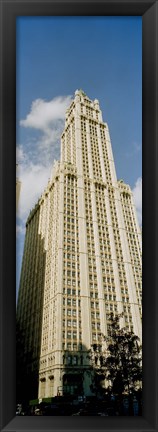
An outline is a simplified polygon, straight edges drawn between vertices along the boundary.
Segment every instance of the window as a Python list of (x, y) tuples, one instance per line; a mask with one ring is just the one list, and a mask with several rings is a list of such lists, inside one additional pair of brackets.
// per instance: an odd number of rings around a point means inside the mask
[(78, 358), (79, 357), (75, 356), (73, 358), (73, 364), (76, 365), (78, 364)]
[(68, 343), (67, 345), (67, 349), (70, 350), (71, 350), (71, 343)]
[(67, 359), (67, 364), (70, 365), (71, 365), (72, 361), (72, 360), (71, 356), (68, 356)]
[(77, 344), (75, 342), (73, 345), (73, 350), (76, 351), (77, 351)]

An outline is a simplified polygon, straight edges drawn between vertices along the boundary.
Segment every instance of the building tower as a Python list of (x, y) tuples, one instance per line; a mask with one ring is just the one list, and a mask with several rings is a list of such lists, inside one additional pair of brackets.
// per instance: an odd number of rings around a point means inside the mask
[(34, 209), (30, 213), (26, 225), (26, 234), (18, 302), (17, 317), (21, 331), (25, 331), (25, 353), (32, 352), (31, 362), (27, 365), (29, 370), (35, 371), (38, 378), (38, 398), (40, 399), (66, 393), (91, 394), (89, 375), (85, 373), (89, 366), (87, 352), (93, 343), (101, 343), (101, 334), (107, 335), (109, 327), (108, 316), (109, 311), (124, 313), (122, 324), (141, 338), (142, 327), (141, 322), (141, 237), (130, 187), (121, 180), (117, 181), (113, 156), (108, 127), (103, 121), (98, 100), (91, 101), (83, 91), (76, 90), (74, 99), (66, 113), (65, 127), (61, 137), (61, 162), (55, 162), (51, 177), (45, 190)]

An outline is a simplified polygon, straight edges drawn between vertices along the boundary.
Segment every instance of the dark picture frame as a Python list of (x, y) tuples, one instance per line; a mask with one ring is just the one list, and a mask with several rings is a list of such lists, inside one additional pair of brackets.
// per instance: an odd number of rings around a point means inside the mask
[[(84, 432), (89, 430), (96, 431), (102, 430), (111, 431), (146, 431), (151, 432), (158, 431), (157, 411), (158, 403), (158, 389), (157, 327), (157, 289), (158, 273), (157, 258), (158, 232), (157, 228), (158, 212), (158, 157), (157, 153), (158, 137), (158, 0), (139, 1), (135, 0), (83, 1), (31, 1), (0, 0), (1, 12), (1, 106), (1, 155), (0, 159), (2, 164), (0, 172), (1, 177), (1, 219), (0, 223), (1, 229), (1, 297), (0, 301), (1, 309), (0, 315), (1, 319), (1, 399), (0, 414), (2, 431), (31, 431), (35, 430), (44, 431), (50, 430), (57, 431), (75, 430)], [(16, 214), (15, 205), (16, 201), (15, 196), (16, 160), (15, 152), (16, 146), (16, 84), (15, 52), (16, 38), (16, 16), (48, 16), (50, 15), (72, 16), (77, 15), (103, 15), (110, 16), (137, 15), (142, 16), (143, 32), (143, 415), (139, 417), (113, 417), (99, 418), (53, 417), (15, 417), (16, 400), (15, 353), (16, 348), (15, 339), (15, 316), (16, 312), (15, 263), (15, 220)]]

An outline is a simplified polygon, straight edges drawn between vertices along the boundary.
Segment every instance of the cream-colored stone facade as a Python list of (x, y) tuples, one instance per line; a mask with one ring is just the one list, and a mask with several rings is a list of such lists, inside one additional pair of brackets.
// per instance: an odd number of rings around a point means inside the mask
[[(32, 349), (34, 356), (33, 368), (39, 368), (39, 386), (38, 395), (40, 399), (68, 392), (90, 394), (90, 379), (86, 371), (89, 366), (87, 351), (93, 343), (101, 343), (101, 334), (107, 334), (109, 326), (108, 312), (125, 312), (121, 323), (141, 338), (142, 334), (141, 315), (141, 233), (138, 224), (130, 188), (122, 181), (117, 181), (108, 125), (103, 120), (98, 100), (91, 101), (83, 92), (76, 90), (74, 99), (66, 113), (65, 127), (61, 139), (61, 161), (54, 164), (51, 178), (43, 194), (27, 220), (25, 245), (21, 275), (17, 314), (21, 326), (26, 332), (26, 352)], [(83, 389), (82, 387), (82, 374), (84, 370)]]

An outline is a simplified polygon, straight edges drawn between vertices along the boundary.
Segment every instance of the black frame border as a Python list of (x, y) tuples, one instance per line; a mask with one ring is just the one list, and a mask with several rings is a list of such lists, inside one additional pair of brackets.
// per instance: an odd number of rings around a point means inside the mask
[[(1, 230), (0, 243), (1, 269), (0, 299), (1, 333), (0, 343), (1, 361), (0, 373), (1, 379), (1, 397), (0, 414), (2, 431), (42, 431), (51, 430), (60, 432), (74, 430), (80, 432), (105, 430), (110, 431), (143, 431), (154, 432), (158, 431), (157, 409), (158, 405), (158, 373), (157, 338), (158, 332), (157, 317), (158, 307), (157, 290), (158, 272), (157, 268), (158, 222), (158, 154), (157, 150), (158, 142), (158, 0), (124, 0), (78, 1), (28, 0), (0, 0), (1, 25), (1, 72), (0, 91), (1, 137), (0, 158), (1, 164), (0, 175), (1, 199), (0, 226)], [(69, 417), (15, 417), (15, 389), (16, 385), (15, 370), (15, 316), (16, 312), (15, 265), (15, 214), (15, 193), (16, 159), (15, 155), (16, 141), (16, 116), (15, 112), (16, 100), (16, 67), (15, 54), (16, 32), (16, 16), (33, 16), (41, 16), (57, 15), (64, 16), (104, 15), (109, 16), (138, 15), (142, 16), (143, 28), (143, 178), (143, 413), (142, 417), (115, 417), (98, 419), (94, 417), (83, 418)]]

